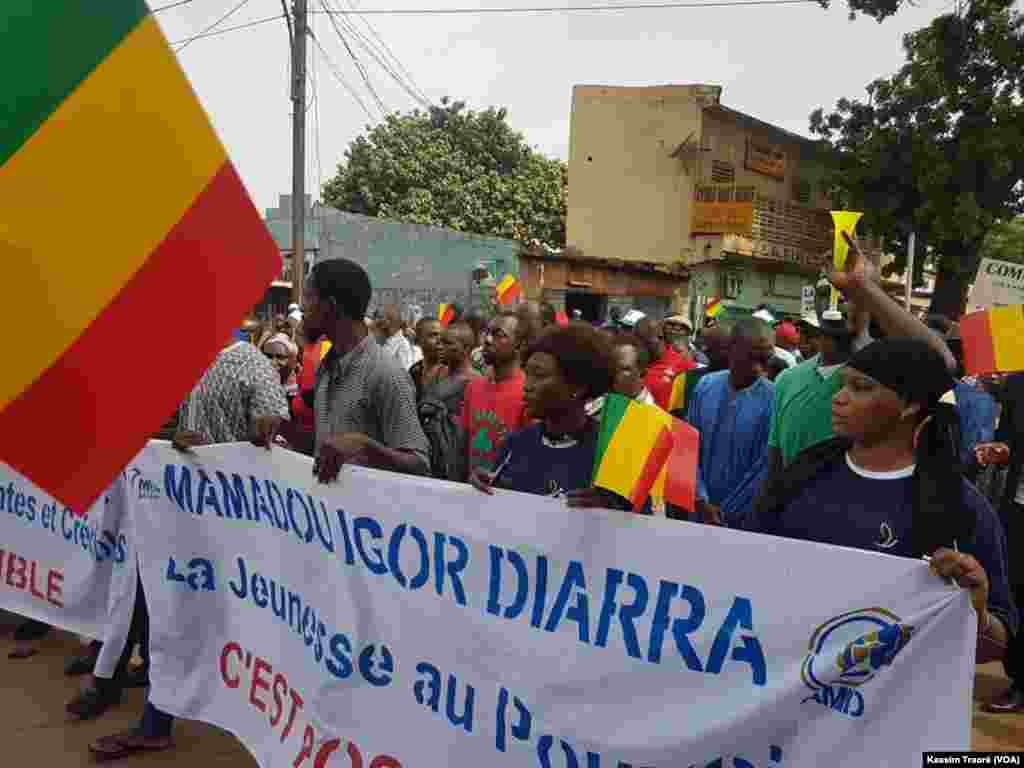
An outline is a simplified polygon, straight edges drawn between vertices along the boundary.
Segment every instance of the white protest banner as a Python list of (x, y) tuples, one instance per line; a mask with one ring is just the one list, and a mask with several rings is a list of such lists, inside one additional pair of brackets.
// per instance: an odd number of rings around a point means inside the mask
[[(88, 511), (85, 516), (78, 516), (5, 463), (0, 462), (0, 608), (73, 632), (98, 639), (105, 635), (113, 605), (125, 603), (120, 593), (131, 589), (130, 600), (134, 597), (135, 554), (131, 546), (131, 533), (124, 514), (126, 478), (122, 475)], [(112, 593), (111, 583), (118, 584)]]
[(995, 259), (983, 258), (979, 266), (976, 278), (970, 291), (967, 304), (968, 312), (1005, 306), (1024, 304), (1024, 265)]
[(963, 750), (969, 747), (976, 624), (967, 594), (940, 581), (919, 561), (623, 513), (569, 510), (562, 500), (502, 492), (488, 498), (469, 487), (349, 467), (329, 487), (315, 483), (307, 457), (241, 445), (207, 447), (186, 458), (165, 444), (151, 443), (129, 468), (161, 495), (136, 501), (142, 571), (151, 620), (151, 702), (172, 714), (212, 722), (234, 732), (264, 766), (397, 768), (401, 766), (522, 766), (590, 768), (721, 766), (738, 768), (917, 765), (923, 750)]

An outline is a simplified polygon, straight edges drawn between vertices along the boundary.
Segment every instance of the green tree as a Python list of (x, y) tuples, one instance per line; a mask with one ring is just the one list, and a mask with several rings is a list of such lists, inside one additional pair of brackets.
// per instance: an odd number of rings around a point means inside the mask
[(906, 64), (890, 78), (877, 79), (867, 87), (867, 100), (840, 99), (832, 113), (817, 109), (810, 117), (811, 131), (821, 137), (822, 157), (831, 171), (829, 183), (835, 194), (833, 205), (865, 211), (864, 229), (885, 238), (886, 250), (897, 255), (895, 269), (904, 269), (910, 231), (917, 232), (916, 266), (922, 265), (927, 247), (937, 259), (938, 273), (931, 311), (954, 317), (959, 313), (985, 239), (994, 225), (1024, 210), (1024, 103), (1021, 96), (1024, 77), (1024, 17), (1012, 8), (1012, 0), (977, 0), (962, 12), (939, 16), (927, 27), (904, 37)]
[(1008, 221), (999, 223), (990, 230), (982, 246), (981, 253), (982, 258), (989, 258), (1019, 263), (1024, 263), (1024, 218), (1015, 218)]
[(521, 135), (506, 123), (507, 110), (492, 108), (479, 112), (466, 109), (463, 102), (450, 103), (447, 98), (427, 112), (393, 114), (351, 143), (335, 177), (324, 186), (324, 202), (341, 210), (366, 215), (445, 227), (464, 232), (514, 239), (526, 243), (537, 241), (559, 248), (565, 245), (567, 167), (564, 163), (546, 157), (531, 148)]

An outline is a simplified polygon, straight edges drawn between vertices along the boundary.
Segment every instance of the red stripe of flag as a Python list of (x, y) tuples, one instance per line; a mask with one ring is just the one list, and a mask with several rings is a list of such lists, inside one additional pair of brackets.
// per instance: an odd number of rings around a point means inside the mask
[(80, 512), (84, 512), (170, 416), (197, 380), (196, 372), (205, 369), (224, 346), (237, 322), (254, 304), (281, 267), (279, 253), (232, 165), (226, 162), (134, 277), (52, 367), (0, 414), (0, 434), (22, 436), (21, 440), (5, 440), (5, 460), (22, 474)]
[(641, 471), (634, 484), (630, 500), (636, 512), (640, 511), (647, 499), (653, 486), (672, 451), (673, 443), (671, 431), (663, 428), (646, 459)]
[(678, 418), (673, 418), (672, 434), (673, 440), (672, 452), (667, 461), (664, 495), (666, 501), (691, 512), (695, 511), (696, 483), (697, 468), (699, 456), (699, 431)]
[(960, 321), (960, 331), (964, 358), (965, 370), (968, 375), (988, 374), (998, 370), (995, 347), (991, 327), (991, 314), (985, 310), (964, 315)]

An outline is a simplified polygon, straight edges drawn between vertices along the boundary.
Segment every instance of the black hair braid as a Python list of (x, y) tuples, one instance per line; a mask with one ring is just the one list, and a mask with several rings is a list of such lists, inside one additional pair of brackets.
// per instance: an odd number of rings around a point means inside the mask
[(915, 451), (915, 462), (912, 531), (912, 544), (915, 556), (931, 555), (938, 548), (964, 544), (973, 538), (976, 520), (963, 503), (963, 470), (959, 456), (960, 432), (958, 410), (953, 406), (939, 402), (931, 412), (931, 417), (921, 430)]

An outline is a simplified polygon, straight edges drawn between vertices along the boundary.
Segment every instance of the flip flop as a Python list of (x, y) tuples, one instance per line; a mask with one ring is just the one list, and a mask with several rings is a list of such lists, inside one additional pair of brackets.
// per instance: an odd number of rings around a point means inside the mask
[(147, 739), (137, 729), (99, 738), (89, 745), (89, 750), (96, 760), (104, 762), (122, 759), (137, 753), (166, 751), (175, 747), (173, 739)]

